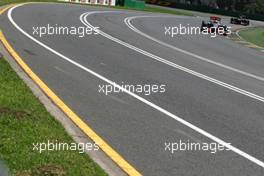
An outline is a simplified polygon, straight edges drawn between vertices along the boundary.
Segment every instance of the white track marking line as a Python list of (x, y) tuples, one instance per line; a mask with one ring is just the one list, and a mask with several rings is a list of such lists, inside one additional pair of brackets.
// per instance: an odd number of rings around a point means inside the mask
[(203, 79), (211, 82), (229, 89), (236, 92), (247, 96), (253, 98), (262, 102), (264, 102), (264, 97), (262, 97), (260, 96), (247, 91), (231, 85), (215, 79), (197, 72), (192, 70), (176, 64), (167, 60), (152, 54), (148, 52), (134, 46), (118, 39), (102, 31), (97, 29), (88, 22), (86, 18), (90, 15), (92, 14), (99, 13), (104, 13), (104, 11), (95, 11), (91, 12), (85, 13), (80, 16), (80, 20), (81, 20), (83, 24), (87, 25), (87, 26), (92, 28), (100, 34), (105, 37), (115, 42), (127, 47), (144, 55), (161, 62), (166, 64), (183, 71), (196, 76)]
[(166, 43), (149, 35), (145, 33), (144, 33), (131, 24), (131, 20), (133, 20), (137, 18), (141, 18), (158, 17), (165, 17), (163, 16), (134, 16), (132, 17), (128, 17), (124, 19), (125, 24), (132, 30), (137, 33), (145, 37), (162, 45), (177, 51), (193, 57), (198, 59), (218, 66), (224, 68), (241, 74), (258, 80), (263, 81), (264, 81), (264, 78), (250, 73), (246, 72), (224, 64), (210, 60), (211, 59), (206, 58), (190, 52), (176, 47), (172, 45)]
[[(182, 124), (207, 137), (208, 138), (223, 145), (239, 155), (264, 168), (264, 162), (263, 162), (256, 158), (231, 145), (207, 132), (183, 119), (162, 108), (149, 101), (130, 92), (125, 89), (121, 89), (125, 92), (137, 99), (157, 110), (172, 118)], [(171, 63), (170, 62), (151, 54), (132, 45), (128, 44), (105, 33), (104, 32), (94, 28), (87, 20), (87, 16), (88, 16), (95, 13), (100, 13), (102, 12), (98, 12), (94, 11), (95, 12), (90, 12), (82, 14), (80, 17), (81, 22), (89, 27), (91, 27), (97, 31), (100, 34), (105, 37), (131, 49), (139, 52), (145, 55), (166, 63)], [(193, 71), (177, 65), (175, 64), (175, 67), (187, 72), (190, 73), (207, 80), (223, 86), (242, 94), (249, 96), (250, 96), (251, 93), (235, 87), (214, 79)], [(260, 101), (264, 102), (263, 101), (263, 97), (262, 96)]]
[[(179, 117), (162, 108), (147, 100), (125, 89), (119, 85), (108, 79), (89, 69), (58, 52), (41, 42), (36, 39), (30, 35), (17, 25), (15, 21), (13, 20), (12, 16), (12, 12), (13, 10), (22, 5), (18, 5), (13, 7), (8, 11), (8, 18), (10, 21), (15, 27), (17, 29), (24, 35), (33, 41), (51, 52), (56, 55), (60, 57), (64, 60), (87, 72), (104, 81), (119, 88), (119, 89), (123, 91), (129, 95), (146, 104), (160, 112), (174, 119), (184, 125), (205, 136), (214, 141), (219, 143), (228, 148), (239, 155), (264, 168), (264, 162), (248, 154), (218, 138), (203, 130), (190, 123)], [(82, 14), (80, 18), (84, 16)]]

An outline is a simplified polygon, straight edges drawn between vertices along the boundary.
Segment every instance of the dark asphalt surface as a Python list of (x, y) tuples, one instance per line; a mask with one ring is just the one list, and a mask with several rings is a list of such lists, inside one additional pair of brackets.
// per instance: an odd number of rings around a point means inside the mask
[[(123, 93), (107, 95), (98, 92), (98, 85), (107, 84), (90, 74), (63, 60), (32, 41), (17, 30), (9, 21), (6, 15), (0, 17), (0, 27), (13, 47), (38, 76), (68, 105), (104, 139), (143, 175), (156, 176), (169, 176), (173, 175), (182, 176), (220, 176), (224, 175), (233, 176), (264, 176), (264, 169), (241, 156), (231, 151), (218, 152), (214, 154), (200, 151), (178, 151), (172, 154), (165, 150), (165, 142), (191, 141), (196, 142), (213, 142), (195, 131), (128, 95)], [(147, 96), (140, 93), (139, 95), (178, 116), (264, 162), (264, 103), (215, 84), (154, 60), (110, 40), (100, 35), (91, 35), (84, 38), (80, 38), (72, 36), (62, 36), (34, 37), (52, 48), (84, 66), (117, 83), (136, 84), (166, 84), (166, 92)], [(264, 77), (264, 55), (260, 52), (235, 43), (230, 40), (220, 36), (213, 39), (206, 36), (180, 36), (176, 38), (170, 38), (164, 35), (164, 26), (175, 26), (181, 23), (195, 24), (200, 25), (201, 19), (194, 17), (184, 17), (178, 18), (169, 16), (160, 18), (142, 18), (134, 20), (132, 24), (145, 33), (172, 45), (210, 59), (259, 76)], [(165, 47), (139, 35), (127, 27), (123, 21), (125, 17), (147, 14), (142, 12), (120, 11), (116, 13), (104, 13), (91, 15), (86, 19), (94, 26), (99, 26), (102, 31), (144, 50), (180, 65), (264, 97), (264, 82), (234, 72), (205, 62)], [(83, 26), (79, 19), (80, 14), (91, 11), (99, 11), (108, 9), (75, 5), (55, 4), (32, 4), (16, 8), (12, 14), (15, 22), (32, 36), (32, 26), (45, 26), (49, 24), (65, 26)]]
[(0, 162), (0, 176), (6, 176), (10, 175), (8, 169), (5, 164), (1, 159)]

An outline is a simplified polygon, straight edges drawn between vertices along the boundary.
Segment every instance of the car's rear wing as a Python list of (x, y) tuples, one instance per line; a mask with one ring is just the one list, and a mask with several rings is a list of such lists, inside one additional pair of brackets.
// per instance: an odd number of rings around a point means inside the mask
[(212, 16), (211, 15), (210, 20), (215, 22), (219, 21), (220, 23), (221, 19), (221, 18), (216, 16)]

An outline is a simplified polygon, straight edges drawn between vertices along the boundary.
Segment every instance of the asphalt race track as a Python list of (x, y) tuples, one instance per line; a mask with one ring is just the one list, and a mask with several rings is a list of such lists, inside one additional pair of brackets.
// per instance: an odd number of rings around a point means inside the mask
[[(10, 14), (15, 23), (27, 33), (47, 46), (69, 58), (83, 67), (118, 84), (149, 84), (166, 85), (166, 92), (148, 95), (135, 93), (137, 97), (124, 93), (118, 93), (106, 95), (98, 91), (98, 86), (109, 84), (98, 77), (51, 52), (38, 44), (23, 34), (12, 24), (6, 14), (0, 17), (0, 26), (11, 45), (38, 76), (68, 105), (124, 158), (143, 175), (158, 176), (264, 176), (264, 53), (238, 44), (223, 36), (212, 38), (208, 36), (194, 35), (177, 36), (173, 38), (164, 34), (164, 26), (176, 26), (180, 24), (199, 26), (203, 17), (192, 17), (164, 15), (86, 6), (59, 4), (28, 4), (15, 8)], [(66, 37), (61, 35), (56, 35), (40, 37), (32, 34), (32, 26), (44, 26), (48, 24), (66, 26), (83, 26), (87, 25), (98, 26), (103, 35), (91, 35), (81, 38), (70, 35)], [(213, 154), (207, 151), (172, 151), (165, 150), (165, 144), (184, 141), (214, 143), (216, 138), (231, 144), (231, 150), (219, 151)], [(130, 21), (132, 27), (127, 26), (124, 20), (128, 17), (141, 16)], [(134, 26), (141, 34), (131, 30)]]

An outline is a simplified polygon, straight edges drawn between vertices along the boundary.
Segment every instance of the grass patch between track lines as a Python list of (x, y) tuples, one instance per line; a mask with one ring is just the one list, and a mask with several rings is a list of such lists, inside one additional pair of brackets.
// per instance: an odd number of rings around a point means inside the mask
[(264, 27), (258, 27), (254, 28), (250, 28), (243, 30), (240, 31), (239, 34), (243, 39), (247, 41), (256, 45), (264, 48)]

